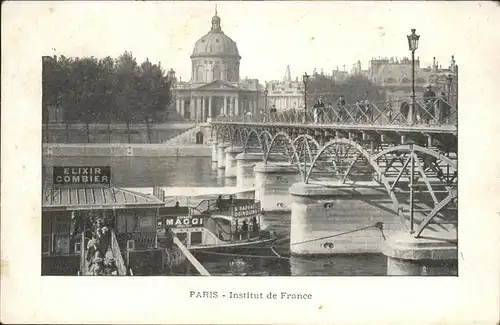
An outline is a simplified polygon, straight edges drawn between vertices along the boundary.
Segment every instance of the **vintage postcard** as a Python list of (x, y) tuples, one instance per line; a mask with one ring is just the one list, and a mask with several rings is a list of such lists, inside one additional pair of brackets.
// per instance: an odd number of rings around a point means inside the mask
[(48, 323), (62, 322), (255, 324), (290, 323), (387, 323), (492, 324), (498, 321), (498, 232), (499, 209), (494, 199), (500, 193), (496, 153), (489, 146), (496, 143), (499, 121), (487, 117), (493, 100), (488, 91), (498, 84), (500, 42), (494, 28), (500, 9), (495, 3), (395, 2), (6, 2), (2, 15), (2, 261), (2, 321)]

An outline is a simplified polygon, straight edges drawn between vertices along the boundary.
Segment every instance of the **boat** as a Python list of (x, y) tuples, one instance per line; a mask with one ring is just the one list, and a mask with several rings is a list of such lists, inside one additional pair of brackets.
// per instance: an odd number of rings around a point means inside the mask
[(203, 199), (195, 206), (180, 206), (176, 202), (176, 206), (160, 209), (157, 219), (157, 228), (159, 241), (168, 236), (170, 230), (190, 251), (211, 251), (226, 252), (246, 250), (254, 248), (270, 247), (279, 237), (273, 230), (262, 229), (261, 224), (262, 211), (260, 201), (249, 198), (222, 198), (222, 194), (218, 199)]

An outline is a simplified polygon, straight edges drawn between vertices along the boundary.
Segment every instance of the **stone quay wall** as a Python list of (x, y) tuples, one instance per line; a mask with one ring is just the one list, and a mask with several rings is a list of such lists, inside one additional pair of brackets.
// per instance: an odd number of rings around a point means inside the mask
[(195, 145), (169, 146), (162, 144), (63, 144), (49, 143), (43, 145), (42, 153), (44, 157), (60, 156), (65, 157), (79, 156), (98, 157), (211, 157), (212, 153), (212, 149), (210, 145)]

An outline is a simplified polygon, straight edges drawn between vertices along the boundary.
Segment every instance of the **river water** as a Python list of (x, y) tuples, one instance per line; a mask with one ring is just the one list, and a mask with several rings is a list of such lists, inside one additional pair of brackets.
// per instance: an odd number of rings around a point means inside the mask
[[(217, 170), (212, 170), (211, 157), (74, 157), (45, 157), (44, 162), (43, 175), (44, 182), (48, 182), (49, 175), (48, 170), (52, 165), (73, 165), (100, 166), (109, 165), (112, 169), (113, 184), (122, 187), (151, 187), (155, 186), (174, 187), (210, 187), (235, 186), (234, 181), (229, 184)], [(280, 259), (273, 257), (270, 251), (262, 252), (249, 252), (249, 255), (257, 255), (262, 257), (209, 255), (205, 256), (197, 256), (211, 275), (242, 275), (255, 276), (259, 275), (280, 276), (351, 276), (355, 275), (368, 276), (386, 275), (386, 258), (381, 254), (376, 254), (324, 257), (313, 258), (295, 257)], [(267, 213), (261, 221), (284, 236), (289, 235), (290, 227), (290, 213)], [(287, 241), (275, 246), (278, 253), (283, 256), (289, 256)]]

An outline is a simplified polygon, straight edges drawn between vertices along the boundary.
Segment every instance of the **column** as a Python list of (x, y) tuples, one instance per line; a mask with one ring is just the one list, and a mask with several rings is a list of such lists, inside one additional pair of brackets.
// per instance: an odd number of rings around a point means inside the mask
[(271, 163), (266, 164), (260, 162), (255, 165), (255, 194), (256, 200), (260, 200), (262, 208), (266, 211), (290, 211), (290, 197), (288, 192), (291, 185), (301, 180), (299, 171), (295, 165), (291, 165), (287, 162), (279, 163)]
[(239, 99), (237, 95), (235, 98), (234, 96), (235, 107), (234, 105), (235, 111), (235, 115), (238, 115), (236, 116), (240, 115), (239, 106)]
[(176, 112), (180, 114), (181, 109), (180, 106), (180, 99), (176, 99)]
[(191, 97), (190, 104), (190, 120), (193, 121), (195, 117), (195, 111), (196, 101), (196, 97)]
[[(376, 182), (372, 181), (362, 181), (346, 184), (342, 184), (337, 181), (326, 181), (319, 184), (306, 184), (302, 182), (294, 184), (290, 187), (289, 192), (292, 198), (290, 239), (292, 243), (305, 242), (301, 244), (295, 244), (290, 247), (292, 254), (299, 255), (322, 254), (327, 255), (335, 254), (382, 253), (385, 242), (380, 229), (373, 226), (378, 222), (383, 222), (383, 232), (385, 236), (391, 236), (404, 228), (401, 217), (391, 210), (392, 202), (388, 197), (385, 188)], [(318, 241), (304, 242), (311, 239), (329, 236), (336, 234), (340, 236)], [(352, 232), (351, 231), (367, 227), (363, 230)], [(373, 205), (374, 200), (378, 205)]]
[(212, 97), (210, 97), (212, 96), (208, 97), (208, 118), (211, 118), (212, 116)]
[(225, 177), (228, 178), (234, 178), (237, 176), (236, 173), (236, 163), (237, 165), (236, 156), (239, 154), (243, 151), (243, 148), (239, 147), (234, 147), (232, 146), (225, 149), (226, 162), (225, 163)]
[(201, 98), (201, 115), (200, 113), (201, 118), (201, 122), (205, 122), (206, 116), (205, 111), (206, 97), (204, 96), (202, 97)]
[(185, 99), (181, 99), (181, 109), (180, 113), (183, 118), (184, 118), (185, 114)]
[(196, 118), (196, 120), (198, 123), (201, 119), (202, 99), (202, 97), (198, 97), (197, 100)]
[(227, 98), (228, 97), (224, 96), (224, 101), (223, 112), (225, 113), (222, 113), (226, 116), (228, 116), (227, 103)]

